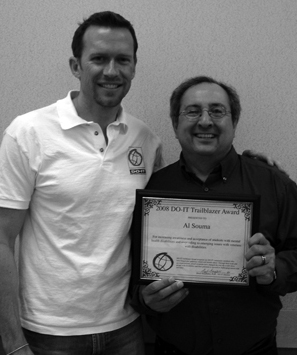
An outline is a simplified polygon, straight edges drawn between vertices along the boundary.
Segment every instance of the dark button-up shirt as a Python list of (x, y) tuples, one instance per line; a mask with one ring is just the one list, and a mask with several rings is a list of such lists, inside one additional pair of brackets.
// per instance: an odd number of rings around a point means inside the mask
[(215, 195), (247, 194), (260, 195), (261, 199), (260, 207), (259, 230), (269, 241), (275, 249), (277, 278), (271, 285), (257, 285), (255, 278), (251, 278), (251, 285), (247, 287), (241, 287), (199, 286), (191, 288), (188, 296), (178, 305), (168, 312), (164, 313), (153, 312), (140, 302), (135, 292), (132, 304), (139, 312), (147, 314), (147, 321), (157, 333), (166, 341), (176, 346), (182, 351), (188, 354), (198, 355), (215, 354), (239, 355), (251, 349), (275, 331), (277, 319), (281, 305), (279, 296), (297, 290), (297, 188), (295, 183), (284, 174), (262, 162), (238, 155), (233, 148), (203, 183), (187, 167), (182, 156), (180, 160), (166, 167), (154, 174), (148, 184), (146, 189), (157, 190), (177, 191), (208, 196)]

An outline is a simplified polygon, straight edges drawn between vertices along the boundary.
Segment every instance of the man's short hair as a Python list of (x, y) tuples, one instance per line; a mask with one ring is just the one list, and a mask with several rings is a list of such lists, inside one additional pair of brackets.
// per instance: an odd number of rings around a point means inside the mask
[(239, 120), (241, 108), (239, 97), (235, 89), (232, 87), (222, 82), (220, 82), (210, 77), (206, 76), (198, 76), (186, 80), (179, 85), (173, 92), (170, 99), (170, 116), (174, 127), (177, 127), (180, 113), (180, 107), (182, 98), (184, 94), (190, 87), (195, 86), (202, 83), (211, 83), (216, 84), (220, 86), (224, 89), (228, 96), (231, 110), (232, 120), (233, 124), (237, 123)]
[(83, 37), (87, 29), (91, 26), (103, 27), (114, 28), (125, 28), (129, 30), (132, 36), (134, 43), (134, 60), (136, 64), (137, 58), (136, 53), (138, 48), (138, 44), (134, 28), (130, 22), (120, 15), (116, 13), (109, 11), (104, 11), (102, 12), (98, 12), (93, 14), (82, 22), (77, 29), (74, 34), (71, 47), (72, 47), (73, 56), (80, 59), (82, 54), (84, 45), (83, 41)]

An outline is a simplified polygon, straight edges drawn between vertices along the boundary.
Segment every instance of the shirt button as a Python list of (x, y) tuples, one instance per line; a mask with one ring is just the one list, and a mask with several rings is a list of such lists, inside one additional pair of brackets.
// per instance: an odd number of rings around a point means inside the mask
[(104, 150), (102, 147), (100, 150), (101, 153), (105, 151)]
[(97, 136), (99, 133), (100, 132), (96, 131), (93, 133)]
[(204, 189), (205, 192), (208, 192), (209, 190), (208, 186), (207, 188), (206, 186)]

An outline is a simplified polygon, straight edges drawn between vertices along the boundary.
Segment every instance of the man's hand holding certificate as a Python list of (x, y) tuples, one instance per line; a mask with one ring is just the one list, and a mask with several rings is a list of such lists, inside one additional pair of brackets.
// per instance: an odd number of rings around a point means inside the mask
[(258, 284), (269, 284), (273, 282), (276, 277), (275, 266), (275, 252), (274, 248), (270, 245), (269, 241), (266, 239), (262, 233), (257, 233), (251, 237), (248, 242), (249, 248), (246, 255), (247, 264), (246, 266), (250, 276), (256, 277)]
[(167, 312), (170, 310), (183, 300), (189, 293), (188, 289), (184, 288), (183, 289), (184, 285), (182, 281), (177, 281), (172, 277), (164, 279), (152, 283), (147, 286), (141, 286), (141, 293), (144, 301), (146, 305), (155, 311), (160, 312)]

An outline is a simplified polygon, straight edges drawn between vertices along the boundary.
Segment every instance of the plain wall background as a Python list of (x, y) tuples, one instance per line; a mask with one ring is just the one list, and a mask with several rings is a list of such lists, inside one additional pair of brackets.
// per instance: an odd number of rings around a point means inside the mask
[[(172, 91), (182, 80), (195, 75), (209, 75), (233, 85), (240, 95), (243, 109), (235, 140), (235, 146), (239, 153), (248, 147), (268, 153), (282, 162), (293, 180), (297, 180), (296, 160), (297, 142), (296, 138), (297, 126), (296, 96), (297, 90), (297, 0), (96, 0), (2, 0), (0, 6), (0, 47), (1, 88), (0, 103), (1, 111), (0, 134), (15, 116), (49, 104), (65, 96), (69, 90), (79, 88), (78, 82), (70, 73), (68, 59), (71, 55), (71, 39), (79, 21), (96, 11), (109, 10), (118, 12), (131, 21), (135, 28), (139, 42), (138, 61), (135, 78), (130, 92), (124, 102), (124, 106), (129, 112), (145, 121), (161, 138), (164, 144), (165, 158), (169, 164), (178, 158), (180, 149), (174, 137), (169, 117), (169, 98)], [(297, 293), (283, 298), (284, 308), (280, 317), (279, 334), (279, 347), (297, 347)]]

